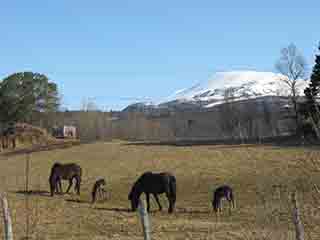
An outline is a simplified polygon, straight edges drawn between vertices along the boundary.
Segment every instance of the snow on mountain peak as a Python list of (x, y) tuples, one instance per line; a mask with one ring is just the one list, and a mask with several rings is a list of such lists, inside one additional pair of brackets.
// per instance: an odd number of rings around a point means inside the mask
[[(290, 96), (290, 91), (289, 87), (283, 80), (287, 79), (287, 77), (281, 74), (270, 72), (244, 71), (231, 71), (229, 72), (217, 72), (210, 77), (208, 81), (201, 82), (189, 88), (185, 88), (177, 91), (166, 99), (155, 104), (149, 105), (145, 103), (141, 105), (133, 105), (130, 107), (134, 109), (138, 108), (140, 109), (163, 108), (181, 109), (200, 108), (208, 108), (225, 103), (227, 101), (235, 101), (255, 98), (265, 96)], [(297, 81), (297, 86), (298, 94), (303, 94), (303, 91), (307, 85), (307, 82), (301, 79)]]
[[(235, 98), (249, 98), (261, 96), (272, 95), (285, 96), (289, 95), (288, 87), (279, 79), (286, 79), (284, 75), (271, 72), (243, 71), (232, 71), (228, 72), (217, 72), (208, 80), (204, 82), (196, 84), (190, 88), (183, 89), (176, 92), (171, 96), (169, 97), (168, 101), (200, 101), (221, 100), (225, 97), (227, 89), (232, 89)], [(306, 81), (300, 80), (298, 82), (298, 88), (301, 94), (306, 85)]]

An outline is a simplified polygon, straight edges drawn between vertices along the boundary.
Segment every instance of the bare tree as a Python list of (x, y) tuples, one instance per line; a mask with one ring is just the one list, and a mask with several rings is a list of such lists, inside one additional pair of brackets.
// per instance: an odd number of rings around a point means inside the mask
[(98, 111), (99, 109), (95, 101), (94, 102), (94, 98), (83, 98), (82, 101), (81, 106), (81, 110), (86, 112), (93, 111)]
[(224, 100), (225, 103), (220, 106), (220, 114), (221, 122), (220, 122), (222, 130), (227, 136), (232, 138), (233, 139), (237, 138), (238, 136), (241, 140), (242, 135), (241, 130), (241, 125), (239, 119), (239, 110), (235, 105), (234, 103), (236, 99), (236, 96), (237, 88), (232, 87), (228, 87), (230, 88), (226, 88), (223, 92)]
[(288, 89), (291, 102), (292, 103), (295, 116), (296, 125), (298, 131), (299, 123), (299, 116), (298, 107), (299, 89), (300, 80), (304, 79), (306, 74), (306, 69), (307, 65), (305, 60), (297, 48), (294, 44), (291, 44), (287, 47), (282, 49), (280, 59), (276, 62), (275, 66), (277, 70), (284, 76), (279, 78)]

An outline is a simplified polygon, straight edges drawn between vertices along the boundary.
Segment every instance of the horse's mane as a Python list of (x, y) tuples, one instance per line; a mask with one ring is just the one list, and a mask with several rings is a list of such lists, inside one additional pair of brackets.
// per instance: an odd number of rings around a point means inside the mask
[(58, 162), (55, 162), (52, 167), (52, 169), (56, 168), (57, 167), (62, 166), (62, 164)]
[(138, 194), (138, 196), (141, 192), (140, 187), (143, 180), (147, 175), (151, 175), (154, 174), (150, 171), (146, 172), (144, 172), (135, 182), (132, 187), (130, 192), (128, 196), (128, 199), (131, 200), (133, 196)]
[(128, 199), (131, 200), (134, 195), (138, 192), (139, 187), (141, 183), (141, 181), (139, 181), (140, 177), (133, 185), (130, 192), (128, 196)]

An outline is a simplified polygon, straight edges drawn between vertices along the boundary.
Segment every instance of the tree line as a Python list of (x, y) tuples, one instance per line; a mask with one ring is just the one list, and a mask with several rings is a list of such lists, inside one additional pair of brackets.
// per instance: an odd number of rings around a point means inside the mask
[[(309, 79), (308, 77), (307, 66), (305, 59), (294, 44), (290, 44), (289, 46), (281, 50), (280, 57), (275, 65), (276, 70), (283, 76), (279, 80), (287, 90), (292, 109), (294, 113), (294, 120), (296, 124), (296, 133), (301, 136), (310, 135), (320, 139), (320, 110), (319, 105), (320, 83), (320, 43), (318, 48), (319, 52), (315, 57), (315, 62)], [(5, 77), (0, 83), (0, 126), (3, 130), (10, 125), (19, 122), (32, 122), (32, 118), (40, 113), (43, 115), (59, 112), (61, 100), (57, 84), (52, 81), (44, 74), (33, 72), (18, 72)], [(236, 113), (231, 103), (226, 105), (229, 106), (222, 109), (221, 114), (228, 114), (228, 121), (225, 122), (224, 128), (244, 128), (243, 121), (248, 125), (247, 117), (242, 121), (236, 121), (230, 116)], [(87, 112), (92, 108), (98, 108), (90, 102), (83, 102), (83, 111)], [(308, 85), (304, 90), (304, 97), (299, 92), (301, 80), (309, 81)]]

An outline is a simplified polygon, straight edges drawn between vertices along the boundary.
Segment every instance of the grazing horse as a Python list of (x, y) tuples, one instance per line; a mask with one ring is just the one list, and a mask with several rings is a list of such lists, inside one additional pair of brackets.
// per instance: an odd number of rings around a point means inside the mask
[(60, 188), (60, 192), (62, 192), (61, 180), (69, 180), (69, 185), (67, 190), (66, 193), (68, 193), (73, 183), (73, 179), (77, 180), (76, 181), (75, 190), (79, 196), (80, 194), (80, 189), (82, 170), (80, 166), (76, 164), (72, 163), (68, 164), (55, 163), (52, 167), (49, 179), (50, 188), (51, 196), (53, 196), (55, 191), (59, 192), (59, 188)]
[(101, 199), (105, 199), (106, 197), (107, 192), (105, 188), (106, 187), (106, 183), (105, 179), (101, 178), (95, 182), (95, 183), (93, 187), (91, 195), (92, 195), (92, 204), (96, 201), (97, 197)]
[(158, 195), (159, 194), (165, 193), (167, 198), (169, 202), (169, 208), (167, 212), (172, 213), (174, 210), (176, 199), (176, 178), (172, 174), (164, 172), (163, 173), (159, 173), (145, 172), (140, 176), (134, 184), (128, 196), (128, 198), (131, 202), (132, 211), (135, 211), (138, 207), (140, 195), (145, 192), (147, 203), (147, 211), (150, 212), (150, 194), (152, 194), (156, 200), (160, 211), (163, 210), (159, 200)]
[(226, 185), (224, 185), (219, 187), (214, 191), (212, 205), (214, 211), (217, 212), (221, 211), (222, 207), (221, 202), (224, 197), (229, 203), (230, 207), (234, 208), (235, 206), (234, 200), (233, 191), (231, 187)]

